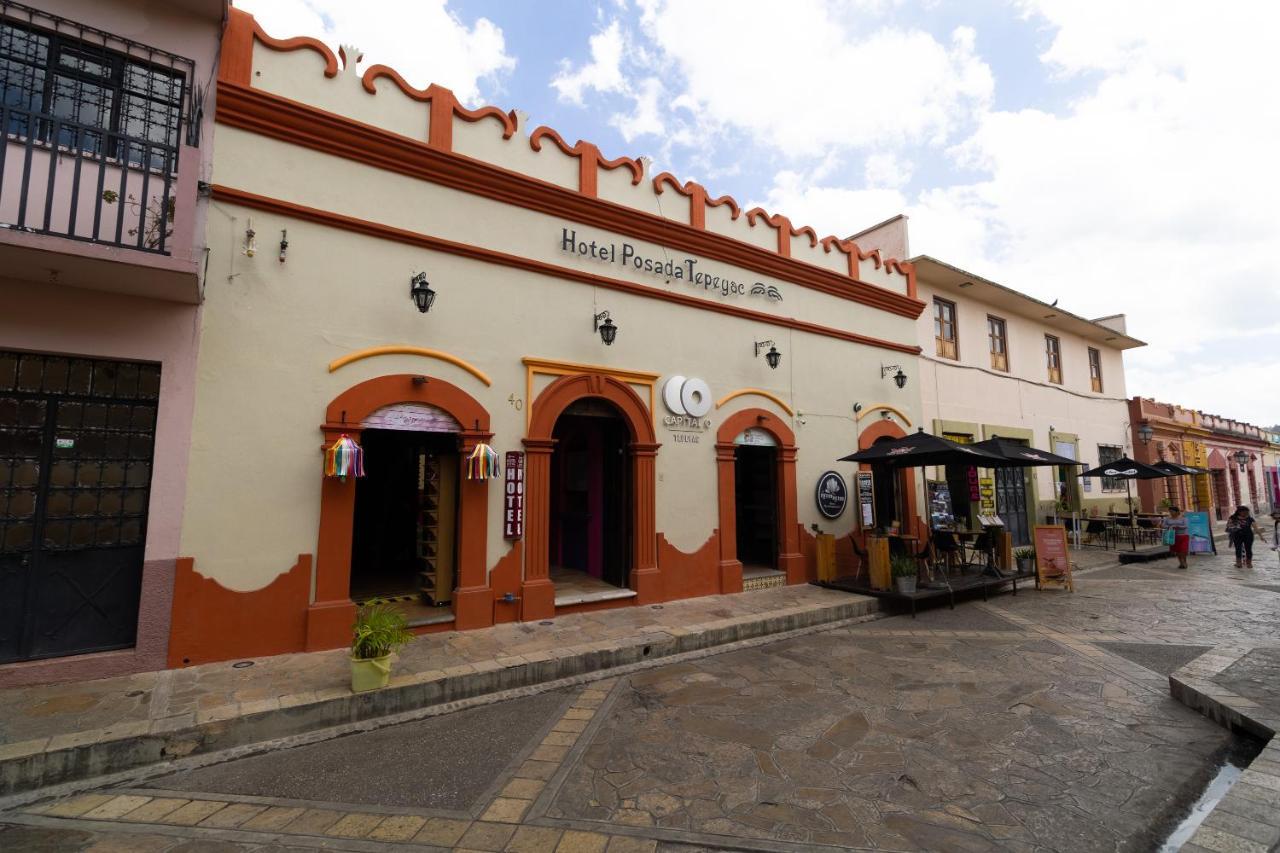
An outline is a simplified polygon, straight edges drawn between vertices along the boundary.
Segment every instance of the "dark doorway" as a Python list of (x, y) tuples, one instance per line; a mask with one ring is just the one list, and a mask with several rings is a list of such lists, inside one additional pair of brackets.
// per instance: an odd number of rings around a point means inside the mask
[(1216, 507), (1215, 513), (1217, 520), (1222, 520), (1231, 514), (1235, 507), (1231, 503), (1227, 488), (1225, 469), (1214, 469), (1209, 472), (1211, 476)]
[(459, 480), (459, 456), (455, 434), (399, 430), (365, 429), (361, 436), (366, 476), (356, 481), (350, 592), (352, 599), (360, 602), (373, 598), (422, 597), (426, 604), (443, 605), (451, 602), (456, 554), (457, 500)]
[(778, 526), (777, 463), (776, 447), (740, 445), (735, 448), (735, 500), (737, 552), (739, 561), (746, 567), (777, 568), (777, 530)]
[[(875, 515), (875, 526), (882, 530), (888, 530), (892, 523), (899, 519), (898, 498), (898, 489), (899, 473), (887, 465), (873, 465), (871, 467), (873, 480)], [(893, 436), (882, 436), (872, 443), (876, 444), (893, 440)]]
[(629, 433), (625, 423), (611, 405), (601, 400), (585, 399), (572, 404), (557, 421), (552, 435), (556, 442), (551, 464), (550, 563), (562, 578), (565, 570), (582, 574), (615, 587), (627, 588), (630, 568), (630, 498)]
[(0, 351), (0, 663), (125, 648), (135, 646), (160, 380), (160, 365)]

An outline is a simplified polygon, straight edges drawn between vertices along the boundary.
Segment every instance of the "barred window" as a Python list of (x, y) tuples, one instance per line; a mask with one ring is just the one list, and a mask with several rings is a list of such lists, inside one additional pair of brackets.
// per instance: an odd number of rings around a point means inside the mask
[[(1123, 454), (1122, 448), (1118, 446), (1104, 445), (1098, 445), (1099, 457), (1099, 466), (1105, 465), (1121, 458)], [(1123, 478), (1107, 477), (1102, 477), (1101, 488), (1103, 492), (1124, 491), (1125, 487)]]
[(5, 132), (153, 168), (172, 171), (176, 165), (185, 81), (184, 75), (175, 69), (152, 64), (99, 45), (3, 20), (0, 24), (0, 104), (9, 109)]

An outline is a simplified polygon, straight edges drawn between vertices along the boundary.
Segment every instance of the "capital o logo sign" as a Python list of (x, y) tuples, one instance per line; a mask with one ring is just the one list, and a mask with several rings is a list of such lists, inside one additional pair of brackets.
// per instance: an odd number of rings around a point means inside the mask
[(673, 374), (664, 384), (662, 393), (664, 404), (673, 415), (701, 418), (707, 415), (713, 407), (709, 385), (702, 379)]

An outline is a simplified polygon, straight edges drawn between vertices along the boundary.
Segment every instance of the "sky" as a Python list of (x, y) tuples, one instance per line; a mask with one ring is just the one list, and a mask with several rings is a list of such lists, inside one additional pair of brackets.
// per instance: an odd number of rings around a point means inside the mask
[(1265, 426), (1280, 423), (1280, 215), (1280, 96), (1280, 4), (1259, 0), (1212, 3), (1169, 0), (608, 0), (234, 0), (276, 37), (308, 35), (362, 49), (365, 63), (391, 64), (415, 87), (434, 82), (453, 89), (465, 105), (519, 108), (568, 139), (593, 140), (607, 157), (649, 155), (652, 175), (665, 170), (750, 206), (759, 205), (826, 234), (846, 236), (902, 212), (909, 217), (911, 252), (936, 258), (1090, 318), (1125, 312), (1131, 333), (1150, 345), (1126, 354), (1128, 392)]

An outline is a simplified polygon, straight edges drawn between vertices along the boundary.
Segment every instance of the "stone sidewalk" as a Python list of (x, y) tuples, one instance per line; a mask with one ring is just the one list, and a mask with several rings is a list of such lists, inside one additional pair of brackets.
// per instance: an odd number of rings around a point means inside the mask
[(397, 722), (468, 699), (523, 689), (751, 639), (831, 626), (879, 612), (877, 600), (805, 585), (573, 615), (537, 623), (513, 623), (482, 630), (421, 635), (400, 652), (389, 688), (364, 694), (351, 694), (346, 650), (286, 655), (75, 683), (12, 689), (0, 694), (0, 797), (199, 754), (250, 748), (253, 744), (343, 727)]

